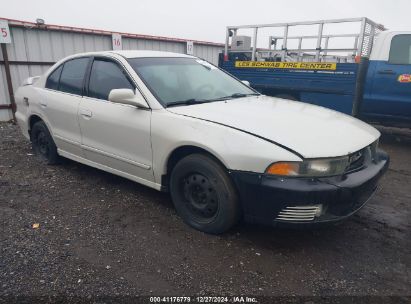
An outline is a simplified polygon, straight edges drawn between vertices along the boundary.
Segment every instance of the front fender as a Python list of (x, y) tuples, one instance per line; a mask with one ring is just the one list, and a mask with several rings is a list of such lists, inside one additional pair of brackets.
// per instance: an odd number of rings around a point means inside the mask
[(301, 161), (301, 158), (289, 151), (265, 140), (233, 128), (202, 120), (172, 113), (165, 110), (156, 110), (152, 111), (151, 132), (153, 155), (153, 167), (155, 179), (159, 182), (161, 180), (161, 176), (167, 173), (167, 161), (173, 151), (182, 146), (194, 146), (205, 150), (221, 161), (227, 169), (232, 170), (245, 171), (263, 173), (270, 164), (277, 161)]

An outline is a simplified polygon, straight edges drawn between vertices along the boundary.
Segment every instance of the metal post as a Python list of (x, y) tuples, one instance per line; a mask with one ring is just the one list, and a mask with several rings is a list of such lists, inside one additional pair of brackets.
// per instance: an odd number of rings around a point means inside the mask
[(366, 26), (366, 18), (362, 18), (361, 25), (361, 29), (360, 33), (359, 40), (357, 48), (357, 56), (362, 56), (362, 51), (364, 39), (365, 30)]
[(376, 25), (372, 24), (371, 25), (369, 40), (369, 45), (368, 47), (366, 56), (369, 57), (371, 53), (373, 47), (375, 32), (375, 26)]
[(227, 26), (226, 33), (225, 47), (224, 50), (224, 61), (228, 61), (228, 50), (229, 38), (229, 34), (230, 30)]
[(287, 52), (287, 47), (288, 31), (288, 25), (285, 25), (284, 28), (284, 32), (283, 45), (282, 50), (283, 48), (282, 55), (282, 61), (285, 61)]
[(14, 124), (16, 121), (15, 113), (16, 109), (16, 106), (14, 96), (12, 81), (8, 56), (6, 45), (7, 44), (1, 44), (1, 47), (3, 58), (5, 70), (7, 85), (8, 88), (10, 101), (13, 118)]
[(316, 61), (318, 61), (320, 60), (321, 46), (322, 39), (323, 25), (325, 24), (321, 23), (319, 24), (318, 37), (317, 41), (316, 56)]
[(323, 54), (324, 54), (325, 57), (327, 55), (327, 51), (330, 37), (327, 36), (325, 39), (325, 44), (324, 48), (325, 50)]
[(258, 27), (255, 27), (254, 30), (253, 42), (252, 57), (252, 61), (255, 61), (256, 53), (257, 43), (257, 39)]
[(268, 50), (269, 50), (268, 54), (268, 58), (271, 58), (272, 52), (272, 36), (269, 36)]
[(361, 111), (361, 107), (363, 99), (365, 83), (368, 67), (369, 63), (369, 59), (365, 57), (361, 57), (357, 72), (356, 79), (356, 85), (353, 99), (352, 114), (354, 117), (358, 117), (360, 115)]
[(358, 45), (359, 37), (357, 36), (355, 37), (354, 48), (355, 50), (353, 51), (353, 55), (355, 58), (358, 49)]
[(298, 43), (298, 52), (297, 59), (298, 61), (302, 61), (302, 54), (301, 50), (302, 46), (302, 39), (304, 38), (300, 37)]

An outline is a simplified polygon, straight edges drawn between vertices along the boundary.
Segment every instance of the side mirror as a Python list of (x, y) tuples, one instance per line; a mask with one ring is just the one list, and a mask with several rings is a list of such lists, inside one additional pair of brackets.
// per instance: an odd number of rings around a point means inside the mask
[(250, 82), (245, 80), (240, 81), (247, 86), (250, 86)]
[(114, 103), (126, 104), (135, 106), (139, 108), (149, 108), (146, 102), (142, 96), (138, 93), (137, 95), (133, 90), (129, 89), (114, 89), (109, 92), (108, 100)]
[(30, 77), (24, 80), (23, 84), (21, 85), (23, 86), (32, 85), (41, 77), (39, 76), (33, 76), (35, 77)]

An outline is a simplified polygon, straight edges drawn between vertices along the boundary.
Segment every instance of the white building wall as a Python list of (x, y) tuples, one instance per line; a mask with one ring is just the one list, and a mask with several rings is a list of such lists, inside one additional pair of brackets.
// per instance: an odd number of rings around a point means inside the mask
[[(18, 88), (27, 77), (39, 75), (43, 73), (55, 62), (69, 55), (82, 52), (112, 50), (111, 32), (96, 31), (96, 33), (91, 33), (92, 30), (82, 29), (86, 32), (79, 32), (79, 29), (74, 29), (66, 28), (62, 29), (55, 26), (51, 29), (42, 29), (26, 23), (19, 24), (11, 21), (9, 23), (12, 39), (12, 43), (7, 45), (7, 51), (10, 63), (10, 70), (14, 92)], [(186, 41), (179, 39), (174, 40), (160, 37), (139, 37), (138, 35), (126, 34), (122, 37), (123, 50), (135, 49), (167, 51), (181, 53), (186, 53)], [(218, 55), (223, 49), (222, 45), (203, 42), (194, 42), (194, 55), (209, 61), (216, 65), (218, 64)], [(0, 104), (10, 104), (10, 100), (8, 92), (4, 64), (0, 63)], [(12, 118), (11, 110), (0, 109), (0, 121), (6, 121)], [(3, 60), (1, 51), (0, 53), (0, 61)]]

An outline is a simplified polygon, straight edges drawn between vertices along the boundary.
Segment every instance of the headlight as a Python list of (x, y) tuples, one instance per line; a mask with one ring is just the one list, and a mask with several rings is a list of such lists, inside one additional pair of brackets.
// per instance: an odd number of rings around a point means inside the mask
[(265, 173), (271, 175), (289, 176), (302, 177), (314, 177), (327, 176), (340, 175), (344, 173), (346, 169), (349, 164), (349, 160), (348, 155), (344, 157), (333, 158), (315, 159), (308, 159), (301, 162), (277, 162), (272, 164), (266, 169)]

